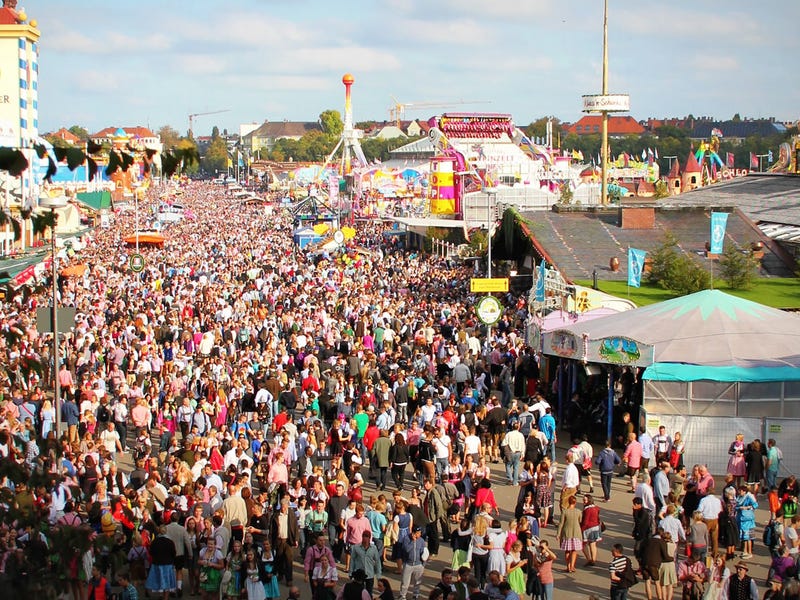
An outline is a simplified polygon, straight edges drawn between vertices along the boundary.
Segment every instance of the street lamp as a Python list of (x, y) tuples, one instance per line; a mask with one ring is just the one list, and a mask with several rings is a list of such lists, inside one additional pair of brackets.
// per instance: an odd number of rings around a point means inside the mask
[(52, 266), (52, 293), (53, 307), (52, 320), (53, 342), (54, 386), (54, 401), (56, 436), (60, 436), (61, 430), (60, 382), (59, 378), (60, 356), (57, 315), (58, 297), (58, 289), (57, 280), (58, 276), (56, 238), (56, 211), (67, 206), (66, 198), (62, 197), (55, 198), (40, 198), (38, 206), (50, 210), (53, 216), (53, 224), (51, 230)]

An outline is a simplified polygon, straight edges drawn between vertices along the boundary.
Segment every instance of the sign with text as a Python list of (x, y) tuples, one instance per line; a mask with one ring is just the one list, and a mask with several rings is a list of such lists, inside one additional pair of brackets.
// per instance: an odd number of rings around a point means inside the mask
[(508, 292), (509, 290), (509, 278), (472, 278), (470, 281), (470, 293), (477, 293)]
[(583, 102), (583, 112), (625, 112), (630, 111), (630, 97), (626, 94), (612, 94), (610, 95), (586, 95), (582, 96)]

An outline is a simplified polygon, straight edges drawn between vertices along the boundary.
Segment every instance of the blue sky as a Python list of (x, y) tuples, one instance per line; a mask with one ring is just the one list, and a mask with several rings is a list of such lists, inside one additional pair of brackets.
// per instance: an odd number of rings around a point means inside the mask
[[(393, 96), (403, 103), (477, 101), (490, 103), (406, 112), (406, 118), (425, 118), (442, 111), (510, 112), (518, 126), (549, 113), (569, 122), (581, 117), (581, 94), (600, 93), (603, 0), (226, 0), (99, 1), (31, 0), (20, 4), (41, 29), (39, 83), (40, 130), (45, 132), (76, 123), (94, 132), (105, 126), (170, 125), (186, 134), (188, 114), (227, 109), (226, 113), (196, 118), (195, 135), (208, 134), (214, 125), (232, 132), (242, 123), (284, 120), (315, 120), (324, 109), (343, 109), (342, 74), (354, 74), (353, 103), (355, 121), (388, 119)], [(631, 94), (631, 113), (636, 119), (694, 114), (729, 118), (736, 112), (749, 117), (773, 116), (783, 121), (800, 119), (800, 79), (795, 68), (800, 52), (800, 1), (784, 0), (705, 2), (678, 0), (610, 0), (609, 31), (610, 63), (609, 92)]]

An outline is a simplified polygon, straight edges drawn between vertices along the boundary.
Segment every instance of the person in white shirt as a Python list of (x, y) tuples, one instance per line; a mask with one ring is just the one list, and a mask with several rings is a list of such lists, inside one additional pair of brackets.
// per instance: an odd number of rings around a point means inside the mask
[(121, 454), (124, 451), (120, 441), (120, 437), (113, 422), (108, 422), (107, 427), (100, 435), (100, 440), (104, 447), (111, 455), (113, 460), (118, 450)]
[(562, 511), (566, 510), (569, 505), (569, 498), (575, 496), (579, 487), (580, 479), (579, 471), (573, 461), (576, 457), (567, 454), (567, 462), (562, 479), (562, 486), (560, 500), (560, 506)]
[(509, 484), (517, 487), (519, 480), (519, 475), (520, 461), (525, 451), (526, 442), (524, 437), (519, 430), (520, 426), (519, 421), (515, 421), (511, 430), (506, 433), (501, 443), (501, 448), (508, 447), (505, 469)]
[(432, 442), (435, 453), (435, 465), (437, 478), (443, 482), (444, 474), (448, 466), (452, 449), (450, 437), (446, 435), (444, 429), (439, 428)]
[(644, 508), (649, 509), (654, 516), (657, 516), (656, 510), (656, 506), (650, 475), (646, 472), (641, 473), (641, 480), (635, 488), (634, 497), (641, 498)]

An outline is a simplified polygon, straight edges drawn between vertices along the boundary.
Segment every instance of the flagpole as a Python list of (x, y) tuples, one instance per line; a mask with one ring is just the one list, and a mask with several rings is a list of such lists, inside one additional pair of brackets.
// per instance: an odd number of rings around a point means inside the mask
[(713, 265), (714, 263), (713, 258), (710, 258), (710, 289), (712, 290), (714, 289), (713, 276), (714, 278), (713, 271)]
[(626, 278), (627, 298), (630, 299), (630, 269), (631, 265), (630, 250), (630, 245), (627, 248), (627, 259), (628, 263), (627, 267), (628, 271)]

